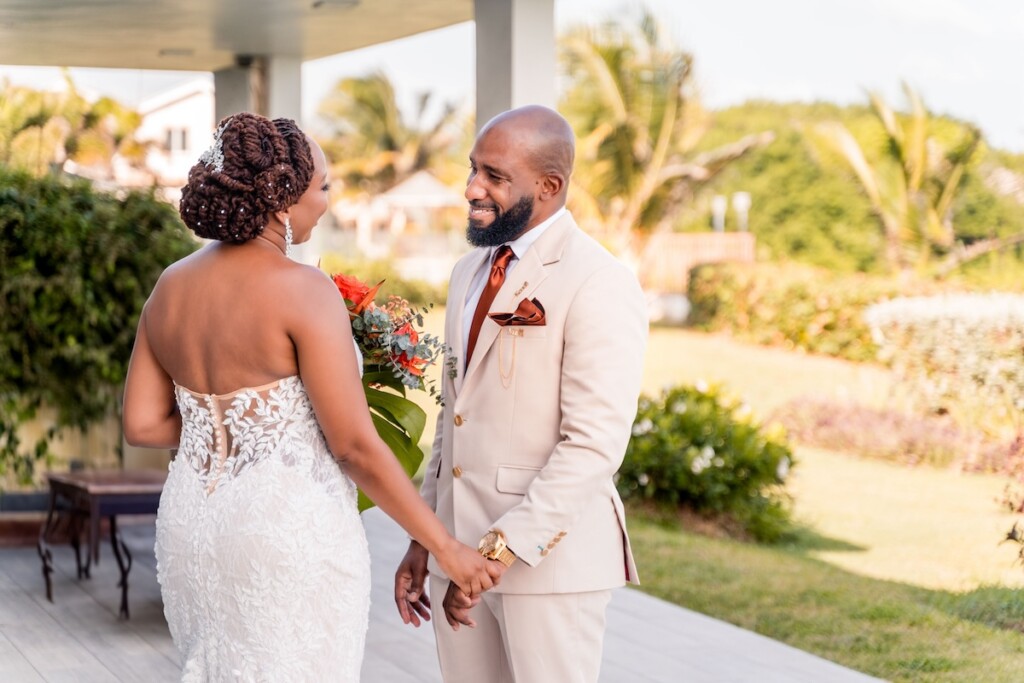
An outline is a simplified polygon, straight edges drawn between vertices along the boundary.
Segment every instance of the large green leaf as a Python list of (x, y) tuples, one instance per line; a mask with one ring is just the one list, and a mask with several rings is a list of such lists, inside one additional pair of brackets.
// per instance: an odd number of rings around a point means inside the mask
[[(375, 414), (370, 413), (378, 434), (399, 461), (407, 475), (411, 478), (419, 468), (423, 458), (423, 453), (418, 444), (419, 436), (414, 440), (404, 431), (391, 422)], [(360, 490), (359, 495), (359, 511), (361, 512), (374, 506), (373, 502)], [(397, 400), (412, 403), (407, 399), (394, 396)]]
[(383, 386), (394, 390), (403, 396), (406, 396), (406, 386), (402, 383), (400, 378), (395, 376), (393, 371), (384, 369), (373, 371), (365, 372), (363, 376), (363, 383), (364, 387), (372, 387), (376, 385)]
[(367, 386), (365, 390), (367, 402), (370, 408), (376, 410), (407, 433), (414, 443), (418, 442), (422, 435), (426, 425), (426, 415), (425, 411), (409, 399)]

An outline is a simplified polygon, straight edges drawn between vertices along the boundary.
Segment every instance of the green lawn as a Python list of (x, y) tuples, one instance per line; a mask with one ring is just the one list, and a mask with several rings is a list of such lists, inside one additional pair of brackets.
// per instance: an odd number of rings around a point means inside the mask
[[(797, 447), (798, 462), (789, 484), (795, 517), (806, 529), (789, 546), (765, 547), (695, 534), (660, 522), (642, 511), (631, 514), (630, 529), (646, 592), (748, 628), (864, 672), (897, 681), (1020, 681), (1024, 664), (1024, 601), (1018, 588), (1024, 585), (1024, 569), (1016, 561), (1016, 547), (998, 542), (1016, 519), (996, 504), (1007, 480), (992, 476), (968, 475), (926, 468), (908, 468), (844, 454)], [(651, 333), (644, 378), (645, 391), (653, 394), (669, 383), (705, 381), (721, 383), (763, 417), (785, 402), (803, 397), (847, 399), (878, 407), (899, 401), (899, 391), (882, 367), (742, 344), (726, 337), (657, 327)], [(439, 334), (443, 311), (437, 311), (428, 318), (428, 329)], [(437, 409), (425, 399), (421, 403), (433, 417)], [(433, 421), (431, 417), (424, 445), (432, 439)]]
[(1024, 651), (1024, 637), (1017, 631), (993, 629), (976, 620), (1000, 617), (1024, 627), (1024, 610), (1017, 590), (1004, 589), (960, 596), (897, 582), (868, 578), (814, 558), (812, 554), (829, 547), (855, 551), (842, 539), (809, 536), (801, 544), (786, 548), (761, 546), (703, 536), (661, 525), (635, 513), (630, 520), (630, 532), (645, 592), (763, 634), (857, 670), (894, 681), (1020, 682)]

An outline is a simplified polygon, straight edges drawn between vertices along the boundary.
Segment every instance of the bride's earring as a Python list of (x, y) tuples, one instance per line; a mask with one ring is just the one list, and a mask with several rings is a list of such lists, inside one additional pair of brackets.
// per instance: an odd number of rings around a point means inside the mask
[(290, 216), (285, 221), (285, 253), (286, 257), (291, 257), (291, 253), (293, 241), (293, 233), (290, 221)]

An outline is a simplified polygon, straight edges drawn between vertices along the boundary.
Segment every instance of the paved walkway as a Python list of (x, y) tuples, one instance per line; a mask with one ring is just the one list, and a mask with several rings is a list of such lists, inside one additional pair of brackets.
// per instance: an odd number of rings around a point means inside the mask
[[(0, 550), (0, 681), (13, 683), (47, 681), (135, 681), (147, 683), (178, 680), (178, 659), (163, 619), (152, 551), (153, 529), (151, 524), (123, 525), (123, 532), (136, 560), (131, 573), (131, 621), (122, 623), (116, 619), (119, 591), (116, 587), (116, 567), (108, 544), (91, 580), (75, 581), (73, 556), (69, 548), (55, 548), (54, 605), (45, 601), (37, 554), (30, 548)], [(656, 599), (632, 589), (615, 590), (610, 611), (601, 683), (724, 683), (737, 682), (864, 683), (877, 680), (761, 636)], [(363, 683), (439, 683), (432, 629), (402, 626), (391, 600), (391, 573), (406, 548), (406, 536), (390, 519), (375, 509), (364, 515), (373, 561), (373, 601), (363, 674)]]

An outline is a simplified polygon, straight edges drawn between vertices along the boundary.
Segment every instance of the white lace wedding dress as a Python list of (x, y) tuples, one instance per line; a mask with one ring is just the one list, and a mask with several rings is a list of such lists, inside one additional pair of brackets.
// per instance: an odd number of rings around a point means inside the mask
[(356, 487), (332, 458), (300, 378), (295, 375), (261, 387), (242, 389), (226, 395), (204, 395), (176, 385), (176, 397), (183, 425), (178, 454), (170, 466), (158, 513), (155, 548), (165, 613), (173, 639), (182, 657), (182, 681), (358, 682), (369, 611), (370, 571), (367, 543), (357, 509)]

